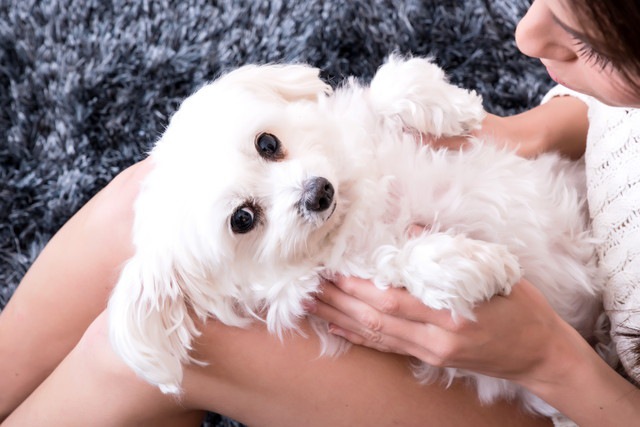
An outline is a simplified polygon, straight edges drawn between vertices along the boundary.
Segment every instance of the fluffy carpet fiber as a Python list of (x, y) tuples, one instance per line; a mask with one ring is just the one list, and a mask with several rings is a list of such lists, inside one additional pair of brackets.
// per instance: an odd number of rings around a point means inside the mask
[(119, 171), (143, 157), (183, 98), (224, 71), (246, 63), (283, 62), (307, 62), (321, 68), (326, 79), (335, 86), (348, 74), (368, 79), (390, 52), (434, 56), (457, 84), (476, 89), (484, 96), (486, 109), (497, 114), (511, 114), (536, 104), (551, 84), (540, 65), (518, 53), (512, 35), (529, 2), (525, 0), (272, 0), (0, 0), (0, 310), (8, 301), (24, 273), (56, 230)]

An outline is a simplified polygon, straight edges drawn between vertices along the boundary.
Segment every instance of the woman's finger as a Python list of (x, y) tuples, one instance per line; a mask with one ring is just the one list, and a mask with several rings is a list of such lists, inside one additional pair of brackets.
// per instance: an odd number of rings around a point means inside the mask
[(337, 325), (356, 334), (360, 334), (365, 329), (358, 319), (351, 314), (363, 310), (370, 310), (370, 308), (360, 301), (343, 293), (341, 296), (333, 296), (341, 291), (330, 285), (326, 285), (323, 289), (322, 293), (318, 295), (317, 299), (313, 307), (310, 307), (309, 311), (316, 316), (328, 322), (328, 323)]
[(430, 334), (426, 331), (430, 329), (434, 332), (433, 337), (425, 341), (430, 345), (422, 345), (422, 340), (416, 342), (402, 339), (401, 337), (382, 333), (372, 336), (365, 331), (357, 332), (339, 326), (332, 323), (329, 326), (329, 332), (346, 339), (354, 344), (361, 345), (385, 352), (390, 352), (398, 354), (411, 356), (433, 366), (446, 367), (456, 362), (452, 358), (455, 346), (444, 344), (448, 342), (454, 343), (456, 341), (449, 338), (456, 338), (446, 331), (436, 328), (431, 325), (423, 325), (426, 329), (423, 335), (427, 338)]
[(420, 329), (423, 323), (396, 317), (382, 312), (355, 297), (347, 294), (331, 284), (323, 286), (323, 292), (318, 295), (319, 302), (315, 310), (316, 314), (331, 323), (361, 336), (368, 341), (379, 343), (383, 340), (384, 335), (396, 336), (402, 339), (415, 338), (415, 331)]
[(329, 333), (342, 337), (354, 344), (365, 346), (381, 351), (413, 356), (423, 359), (427, 357), (425, 349), (422, 349), (411, 341), (407, 341), (398, 336), (385, 333), (382, 329), (373, 329), (362, 324), (330, 305), (319, 300), (313, 310), (314, 315), (318, 316), (329, 323)]
[(459, 150), (468, 147), (470, 135), (464, 135), (462, 136), (445, 137), (437, 139), (431, 138), (426, 140), (425, 138), (426, 144), (434, 148), (445, 148), (451, 150)]
[(343, 292), (332, 284), (325, 284), (316, 304), (312, 312), (332, 325), (330, 332), (343, 337), (356, 344), (368, 346), (379, 350), (411, 355), (425, 361), (434, 359), (435, 355), (431, 350), (435, 344), (438, 353), (438, 344), (441, 340), (438, 336), (447, 336), (446, 331), (442, 330), (436, 326), (383, 313), (352, 296)]
[(446, 329), (455, 328), (454, 322), (449, 311), (432, 309), (428, 307), (415, 297), (409, 294), (405, 289), (399, 288), (391, 288), (384, 290), (379, 289), (369, 281), (357, 278), (338, 276), (334, 282), (335, 286), (345, 293), (359, 300), (381, 312), (390, 316), (399, 317), (416, 322), (431, 323)]

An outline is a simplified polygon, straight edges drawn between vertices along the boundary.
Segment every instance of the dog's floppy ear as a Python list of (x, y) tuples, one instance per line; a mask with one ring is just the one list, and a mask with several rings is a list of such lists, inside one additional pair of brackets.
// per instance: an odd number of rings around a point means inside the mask
[(332, 88), (319, 78), (319, 69), (303, 64), (270, 64), (266, 65), (246, 65), (230, 72), (219, 80), (229, 83), (242, 85), (257, 94), (268, 96), (274, 96), (285, 101), (294, 101), (304, 99), (314, 100), (323, 95), (328, 95), (332, 93)]
[(416, 130), (421, 133), (437, 137), (461, 135), (479, 127), (485, 115), (482, 105), (481, 97), (474, 92), (457, 87), (449, 83), (442, 69), (426, 58), (412, 58), (406, 59), (392, 55), (376, 73), (370, 85), (370, 95), (372, 103), (377, 112), (386, 118), (400, 120), (404, 127)]
[(136, 373), (147, 381), (157, 386), (165, 393), (179, 394), (183, 374), (182, 363), (196, 362), (189, 357), (193, 337), (199, 334), (189, 314), (184, 296), (174, 278), (166, 274), (162, 278), (157, 272), (144, 267), (145, 263), (136, 255), (125, 266), (108, 304), (110, 339), (115, 351)]

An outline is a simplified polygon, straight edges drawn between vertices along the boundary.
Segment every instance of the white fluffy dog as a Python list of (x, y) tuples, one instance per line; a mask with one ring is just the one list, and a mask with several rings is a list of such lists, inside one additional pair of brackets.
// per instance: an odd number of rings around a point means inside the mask
[[(402, 286), (429, 307), (451, 310), (453, 315), (473, 319), (473, 306), (498, 294), (507, 294), (523, 274), (539, 287), (560, 315), (586, 335), (591, 329), (598, 306), (599, 283), (583, 200), (583, 171), (579, 165), (549, 154), (528, 161), (509, 151), (478, 142), (470, 149), (461, 151), (434, 150), (420, 143), (422, 138), (465, 134), (479, 126), (484, 114), (479, 95), (448, 84), (442, 70), (427, 59), (393, 57), (379, 69), (368, 88), (352, 79), (334, 92), (318, 78), (318, 70), (304, 65), (245, 66), (227, 74), (187, 98), (150, 154), (155, 166), (145, 181), (135, 207), (134, 240), (136, 253), (126, 265), (109, 303), (111, 340), (118, 354), (142, 377), (169, 393), (180, 393), (183, 363), (195, 362), (189, 355), (192, 339), (199, 334), (190, 315), (243, 327), (256, 319), (264, 320), (273, 334), (293, 330), (305, 314), (304, 303), (317, 291), (322, 276), (341, 274), (372, 279), (378, 287)], [(475, 379), (480, 399), (487, 403), (499, 397), (520, 398), (529, 409), (546, 414), (553, 409), (511, 382), (447, 368), (447, 377), (463, 376)], [(336, 353), (343, 346), (318, 326), (327, 353)], [(420, 380), (432, 379), (437, 369), (423, 365), (415, 371)], [(411, 224), (429, 225), (425, 233), (414, 237), (407, 232)]]

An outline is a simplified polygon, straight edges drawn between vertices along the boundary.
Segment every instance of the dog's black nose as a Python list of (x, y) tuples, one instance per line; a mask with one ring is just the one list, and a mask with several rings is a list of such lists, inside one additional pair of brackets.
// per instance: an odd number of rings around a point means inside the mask
[(313, 177), (304, 182), (304, 191), (302, 197), (303, 206), (310, 211), (317, 212), (321, 212), (329, 208), (332, 202), (334, 195), (334, 189), (331, 183), (326, 179), (322, 177)]

